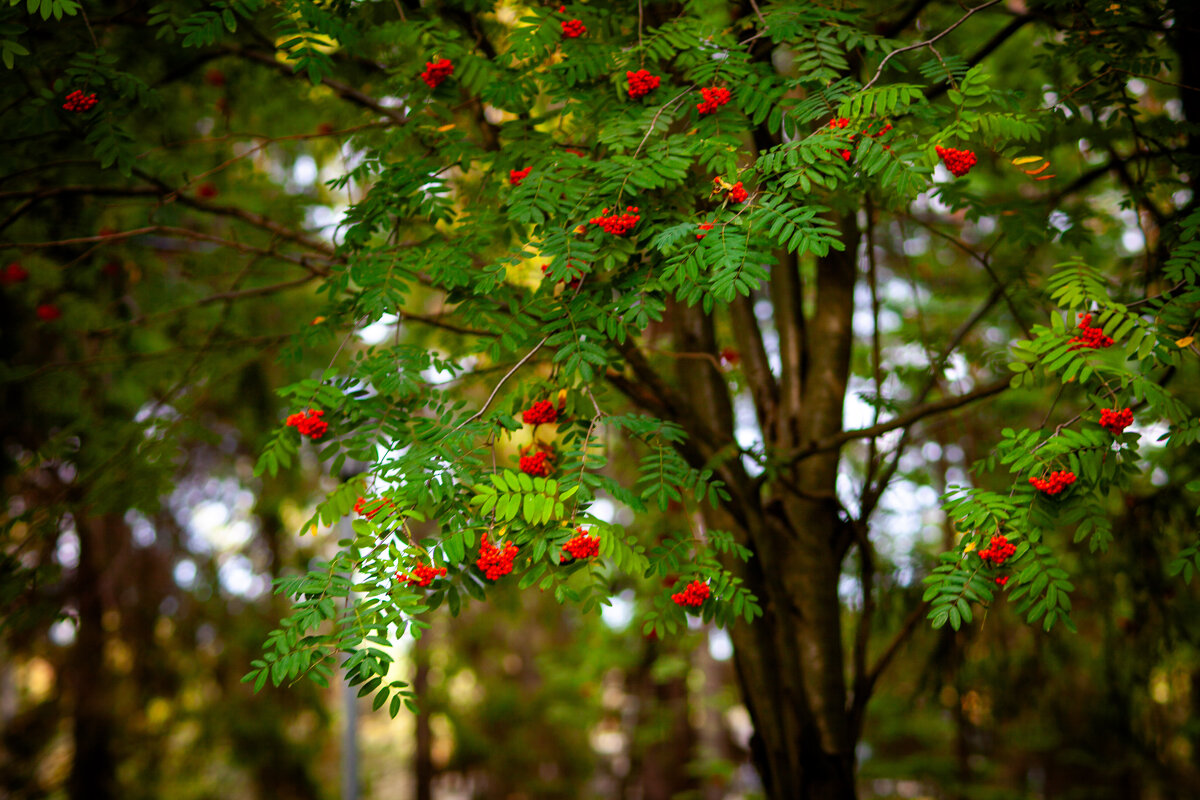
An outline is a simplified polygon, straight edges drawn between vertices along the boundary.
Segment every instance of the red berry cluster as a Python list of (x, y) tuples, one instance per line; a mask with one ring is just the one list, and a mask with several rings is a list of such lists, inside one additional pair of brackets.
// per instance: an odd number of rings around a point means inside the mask
[(1101, 409), (1099, 424), (1103, 427), (1111, 432), (1114, 436), (1119, 436), (1123, 431), (1127, 427), (1133, 422), (1133, 415), (1130, 408), (1125, 408), (1120, 410), (1114, 409)]
[[(849, 118), (835, 118), (830, 120), (829, 127), (835, 130), (844, 129), (849, 125)], [(837, 152), (845, 161), (850, 162), (852, 155), (852, 151), (848, 149), (842, 149)], [(853, 133), (849, 137), (853, 139)]]
[(577, 19), (564, 20), (561, 24), (562, 38), (567, 39), (574, 38), (578, 38), (586, 34), (587, 30), (583, 22)]
[(401, 572), (396, 572), (396, 579), (418, 587), (429, 587), (435, 578), (447, 576), (447, 568), (443, 567), (437, 568), (427, 565), (422, 564), (414, 567), (408, 575)]
[(534, 477), (545, 477), (549, 475), (551, 471), (551, 465), (547, 463), (548, 455), (544, 452), (539, 452), (535, 454), (527, 456), (521, 456), (519, 460), (519, 467), (522, 472)]
[(73, 113), (84, 113), (92, 109), (97, 103), (96, 95), (94, 93), (86, 95), (80, 90), (74, 90), (66, 96), (62, 108)]
[(390, 507), (394, 508), (394, 504), (386, 498), (381, 498), (369, 506), (365, 498), (360, 496), (357, 500), (354, 506), (354, 511), (361, 516), (365, 517), (369, 520), (373, 520), (378, 514), (386, 508)]
[(731, 93), (729, 89), (722, 87), (706, 87), (701, 89), (701, 93), (704, 101), (696, 105), (700, 115), (708, 115), (716, 112), (718, 108), (728, 103), (731, 98)]
[(454, 72), (454, 67), (450, 60), (445, 57), (435, 62), (426, 62), (426, 68), (421, 74), (421, 78), (431, 89), (435, 88)]
[(511, 170), (510, 172), (509, 181), (511, 186), (519, 186), (524, 179), (528, 176), (532, 169), (532, 167), (527, 167), (521, 170)]
[(548, 400), (536, 401), (529, 409), (523, 412), (523, 421), (528, 424), (537, 425), (553, 423), (557, 421), (558, 415), (557, 409), (551, 401)]
[(285, 425), (297, 428), (300, 434), (315, 439), (321, 438), (327, 430), (328, 424), (320, 418), (324, 415), (324, 411), (309, 408), (306, 412), (293, 414), (287, 417)]
[(950, 172), (957, 178), (967, 174), (977, 161), (975, 154), (970, 151), (936, 146), (935, 151)]
[(634, 99), (642, 97), (648, 94), (660, 85), (660, 77), (653, 75), (643, 68), (635, 72), (633, 71), (627, 71), (627, 83), (629, 96)]
[(578, 535), (567, 541), (563, 546), (563, 552), (572, 559), (584, 559), (599, 556), (599, 537), (592, 537), (580, 527), (576, 529)]
[(56, 320), (62, 316), (62, 312), (56, 305), (50, 304), (42, 304), (37, 306), (35, 312), (38, 318), (43, 321), (48, 322)]
[(1081, 334), (1069, 340), (1070, 350), (1089, 349), (1103, 349), (1112, 346), (1115, 340), (1103, 334), (1103, 329), (1091, 326), (1092, 314), (1083, 314), (1077, 327)]
[(997, 534), (991, 537), (989, 545), (986, 549), (979, 551), (979, 556), (986, 562), (991, 562), (991, 565), (997, 567), (1001, 565), (1017, 551), (1015, 545), (1011, 544), (1005, 536)]
[(517, 546), (510, 542), (506, 543), (503, 549), (489, 543), (488, 536), (484, 532), (480, 546), (480, 553), (476, 564), (488, 580), (494, 581), (507, 574), (511, 573), (513, 569), (513, 562), (519, 550)]
[(737, 204), (744, 203), (749, 197), (748, 193), (743, 186), (742, 182), (738, 181), (728, 190), (727, 199), (731, 202)]
[(1047, 478), (1032, 477), (1028, 480), (1036, 489), (1052, 496), (1059, 494), (1068, 486), (1074, 483), (1077, 479), (1075, 474), (1068, 470), (1052, 472)]
[(627, 206), (625, 214), (617, 213), (609, 214), (610, 209), (605, 208), (600, 216), (591, 219), (589, 223), (599, 226), (607, 232), (616, 236), (624, 235), (633, 229), (640, 220), (639, 207)]
[(681, 592), (672, 594), (672, 600), (678, 605), (686, 607), (698, 607), (710, 596), (711, 592), (709, 586), (704, 582), (700, 580), (694, 580)]
[(14, 285), (23, 282), (28, 278), (29, 274), (19, 262), (11, 262), (2, 270), (0, 270), (0, 285)]
[(1009, 576), (1001, 576), (995, 578), (995, 583), (1003, 587), (1006, 585), (1009, 579)]
[[(714, 228), (714, 223), (702, 223), (698, 225), (699, 231), (708, 231)], [(705, 239), (706, 233), (696, 233), (696, 238), (699, 242), (699, 240)]]

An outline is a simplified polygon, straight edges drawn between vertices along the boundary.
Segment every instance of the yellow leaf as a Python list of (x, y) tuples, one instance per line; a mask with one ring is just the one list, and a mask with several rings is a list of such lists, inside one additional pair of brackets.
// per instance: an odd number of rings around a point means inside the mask
[(1012, 163), (1017, 166), (1033, 163), (1043, 160), (1043, 157), (1039, 156), (1026, 156), (1014, 159)]
[(1050, 167), (1050, 162), (1047, 161), (1039, 167), (1035, 169), (1029, 170), (1025, 170), (1024, 172), (1029, 175), (1036, 175), (1044, 171)]
[(327, 319), (323, 316), (316, 316), (310, 324), (315, 326), (325, 321)]
[(1194, 336), (1188, 336), (1177, 340), (1175, 343), (1179, 348), (1185, 348), (1191, 345), (1194, 340)]
[(445, 132), (454, 129), (457, 125), (454, 123), (448, 123), (448, 124), (441, 126), (437, 128), (437, 132)]
[(964, 549), (964, 553), (969, 553), (975, 550), (977, 546), (977, 542), (970, 542), (965, 545)]

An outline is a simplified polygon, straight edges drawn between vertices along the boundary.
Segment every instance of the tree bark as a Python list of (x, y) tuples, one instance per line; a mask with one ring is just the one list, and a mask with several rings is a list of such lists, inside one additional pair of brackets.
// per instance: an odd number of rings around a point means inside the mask
[[(835, 493), (839, 454), (835, 449), (801, 460), (760, 491), (735, 458), (725, 462), (722, 480), (739, 482), (731, 491), (732, 499), (708, 518), (713, 527), (734, 531), (755, 554), (747, 565), (733, 565), (762, 603), (765, 616), (751, 625), (735, 625), (731, 631), (741, 692), (756, 729), (750, 746), (768, 797), (779, 800), (854, 800), (854, 730), (848, 710), (838, 580), (849, 541)], [(771, 280), (783, 364), (778, 386), (768, 372), (751, 389), (769, 447), (782, 452), (840, 434), (850, 358), (858, 234), (851, 214), (841, 223), (845, 249), (818, 260), (815, 309), (808, 320), (803, 314), (803, 292), (797, 260), (783, 253)], [(680, 360), (677, 378), (691, 416), (732, 439), (735, 424), (727, 381), (709, 360)], [(677, 352), (714, 353), (717, 349), (712, 317), (695, 308), (674, 304), (670, 309)], [(739, 324), (739, 345), (754, 356), (753, 343)], [(717, 449), (729, 442), (712, 442)]]

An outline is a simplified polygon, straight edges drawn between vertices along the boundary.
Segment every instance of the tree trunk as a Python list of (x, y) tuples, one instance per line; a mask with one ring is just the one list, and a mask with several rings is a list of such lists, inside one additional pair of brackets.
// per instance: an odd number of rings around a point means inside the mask
[(109, 557), (107, 518), (78, 520), (79, 555), (75, 584), (75, 594), (78, 605), (78, 625), (73, 655), (67, 678), (75, 704), (73, 724), (74, 756), (68, 783), (68, 793), (71, 800), (106, 800), (117, 797), (115, 759), (112, 747), (115, 727), (112, 715), (112, 681), (105, 663), (105, 650), (103, 565)]
[[(835, 450), (807, 457), (782, 471), (778, 480), (761, 487), (748, 476), (737, 458), (719, 459), (718, 475), (730, 490), (731, 500), (708, 518), (714, 527), (734, 531), (755, 554), (747, 565), (733, 565), (762, 603), (765, 616), (750, 625), (735, 625), (731, 632), (742, 695), (756, 729), (750, 745), (768, 797), (774, 800), (855, 800), (854, 729), (848, 709), (838, 583), (842, 562), (851, 543), (835, 492), (840, 454)], [(771, 451), (778, 453), (808, 446), (841, 432), (851, 347), (858, 234), (852, 213), (842, 220), (843, 250), (818, 260), (815, 305), (806, 320), (797, 259), (781, 252), (770, 283), (782, 365), (777, 381), (767, 370), (759, 336), (750, 325), (749, 300), (733, 304), (734, 325), (763, 434)], [(678, 376), (682, 397), (666, 398), (667, 407), (691, 417), (693, 435), (716, 435), (709, 448), (697, 446), (706, 461), (733, 441), (734, 422), (727, 381), (711, 361), (680, 358)], [(713, 353), (717, 351), (713, 319), (697, 308), (673, 304), (670, 310), (677, 353)]]

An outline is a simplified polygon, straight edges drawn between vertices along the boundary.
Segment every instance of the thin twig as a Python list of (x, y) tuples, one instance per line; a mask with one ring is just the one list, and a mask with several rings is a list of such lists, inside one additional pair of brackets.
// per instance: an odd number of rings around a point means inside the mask
[(519, 361), (505, 374), (493, 389), (491, 393), (480, 409), (474, 414), (451, 430), (449, 435), (456, 432), (468, 424), (480, 418), (486, 411), (488, 407), (506, 381), (545, 344), (549, 336), (543, 338)]
[(884, 57), (871, 80), (859, 91), (865, 91), (875, 84), (882, 75), (885, 67), (892, 57), (900, 53), (930, 46), (954, 30), (975, 13), (988, 7), (998, 4), (1001, 0), (990, 0), (980, 5), (971, 9), (961, 18), (940, 33), (927, 40), (893, 50)]

